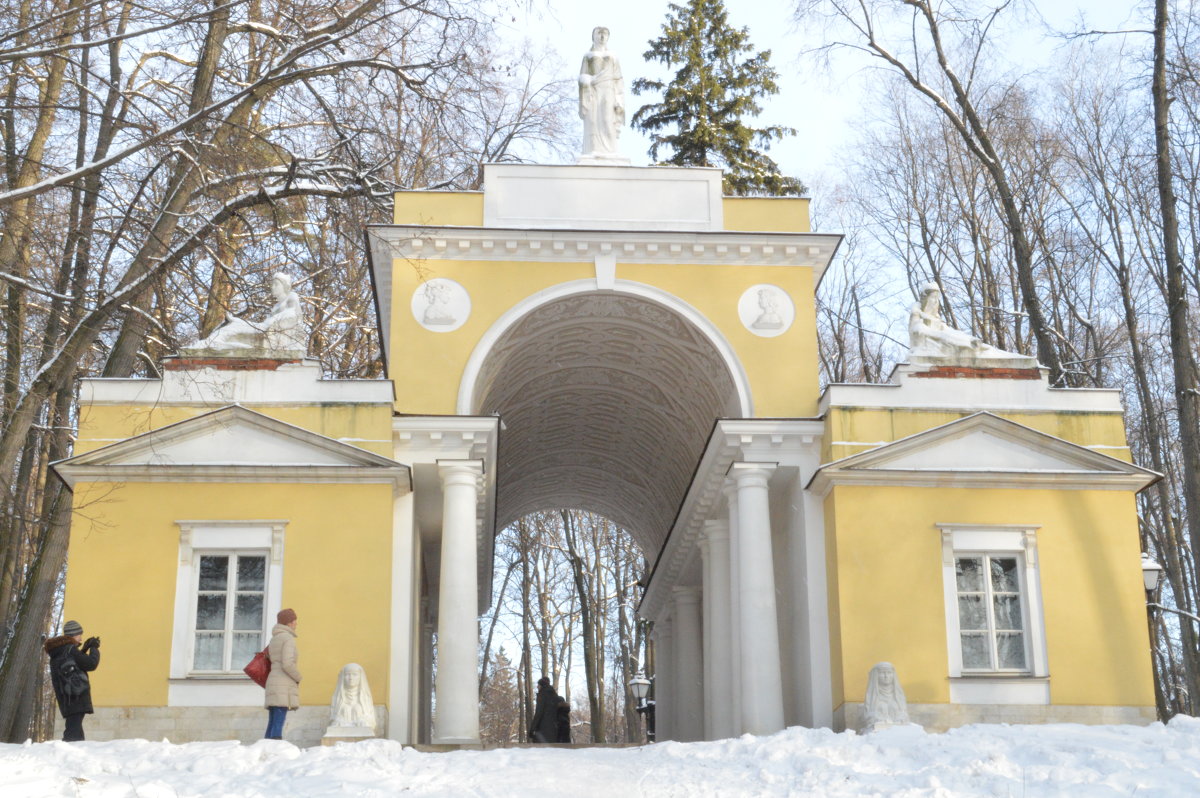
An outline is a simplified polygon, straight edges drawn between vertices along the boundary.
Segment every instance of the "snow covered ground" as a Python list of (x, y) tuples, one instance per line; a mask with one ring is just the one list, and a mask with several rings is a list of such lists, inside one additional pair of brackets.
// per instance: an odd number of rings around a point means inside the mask
[(915, 727), (895, 728), (867, 736), (794, 728), (769, 737), (686, 744), (670, 743), (627, 749), (521, 749), (423, 754), (380, 740), (328, 748), (300, 749), (286, 742), (264, 741), (248, 746), (225, 742), (178, 745), (137, 740), (67, 744), (59, 742), (0, 746), (0, 797), (82, 796), (112, 798), (176, 798), (180, 796), (500, 796), (623, 797), (718, 796), (984, 796), (988, 798), (1043, 796), (1135, 796), (1151, 798), (1200, 797), (1200, 718), (1177, 717), (1167, 725), (1102, 727), (1073, 725), (1024, 726), (978, 725), (930, 735)]

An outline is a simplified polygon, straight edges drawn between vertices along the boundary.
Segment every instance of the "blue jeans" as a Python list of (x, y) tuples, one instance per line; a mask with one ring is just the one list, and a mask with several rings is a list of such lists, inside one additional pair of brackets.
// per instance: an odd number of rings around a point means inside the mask
[(288, 707), (268, 707), (269, 719), (265, 735), (265, 739), (282, 739), (283, 728)]

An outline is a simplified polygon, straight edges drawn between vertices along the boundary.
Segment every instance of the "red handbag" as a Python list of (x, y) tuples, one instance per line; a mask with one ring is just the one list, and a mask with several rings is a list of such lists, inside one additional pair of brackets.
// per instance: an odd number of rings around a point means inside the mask
[(271, 669), (271, 662), (268, 655), (269, 646), (255, 654), (251, 661), (243, 668), (244, 672), (256, 683), (261, 687), (265, 687), (266, 682)]

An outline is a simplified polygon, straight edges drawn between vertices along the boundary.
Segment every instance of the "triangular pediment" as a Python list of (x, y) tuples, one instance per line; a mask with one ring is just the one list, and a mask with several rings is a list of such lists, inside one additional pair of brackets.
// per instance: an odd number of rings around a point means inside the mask
[(257, 470), (285, 471), (294, 475), (304, 471), (335, 475), (339, 472), (389, 472), (407, 481), (407, 467), (387, 458), (237, 405), (232, 405), (130, 438), (57, 463), (56, 470), (71, 484), (78, 478), (98, 478), (104, 473), (129, 477), (157, 472), (165, 474), (182, 470), (197, 473), (222, 473), (235, 476)]
[(1007, 486), (1044, 486), (1052, 484), (1063, 487), (1125, 489), (1139, 490), (1159, 478), (1155, 472), (986, 412), (981, 412), (825, 465), (819, 471), (813, 483), (930, 484), (964, 484)]

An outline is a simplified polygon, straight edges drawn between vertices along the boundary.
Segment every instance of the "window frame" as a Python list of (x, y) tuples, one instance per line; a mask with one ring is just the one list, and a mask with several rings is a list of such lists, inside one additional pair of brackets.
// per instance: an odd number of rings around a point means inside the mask
[(288, 522), (280, 520), (205, 521), (177, 521), (180, 539), (171, 656), (170, 679), (189, 681), (212, 680), (237, 680), (249, 682), (238, 663), (231, 662), (229, 670), (198, 670), (193, 667), (195, 652), (195, 627), (199, 590), (199, 558), (208, 555), (266, 555), (266, 567), (264, 591), (262, 639), (267, 639), (272, 619), (282, 606), (283, 556), (284, 531)]
[[(982, 630), (972, 629), (967, 632), (982, 632), (988, 644), (989, 661), (993, 663), (992, 667), (968, 667), (963, 659), (961, 666), (962, 675), (994, 675), (999, 674), (1028, 675), (1032, 674), (1032, 655), (1029, 630), (1028, 589), (1023, 552), (975, 551), (954, 551), (956, 586), (956, 619), (959, 624), (960, 657), (962, 656), (961, 643), (964, 632), (961, 627), (961, 600), (964, 594), (982, 594), (986, 625)], [(1022, 640), (1023, 667), (1001, 667), (999, 639), (1001, 632), (1014, 630), (999, 630), (996, 619), (995, 596), (989, 564), (996, 559), (1012, 560), (1016, 563), (1015, 575), (1017, 580), (1016, 594), (1020, 608), (1020, 628), (1015, 630), (1019, 632)], [(978, 591), (965, 591), (957, 586), (958, 563), (963, 560), (974, 560), (982, 563), (981, 573), (982, 589)]]
[[(258, 646), (265, 645), (268, 618), (266, 603), (268, 591), (270, 554), (269, 549), (235, 549), (229, 550), (202, 549), (193, 551), (193, 570), (192, 609), (190, 616), (191, 657), (189, 663), (189, 675), (200, 676), (220, 676), (239, 673), (245, 665), (234, 660), (234, 635), (239, 632), (247, 632), (252, 630), (235, 628), (238, 595), (251, 592), (260, 593), (263, 599)], [(222, 663), (229, 662), (229, 668), (202, 669), (195, 667), (196, 643), (200, 632), (219, 633), (223, 636), (221, 659)], [(202, 593), (224, 593), (225, 609), (225, 623), (221, 630), (202, 630), (197, 628), (200, 597)], [(201, 574), (200, 561), (206, 557), (228, 557), (224, 589), (220, 591), (201, 590), (199, 583)], [(242, 558), (262, 558), (264, 562), (263, 587), (261, 591), (239, 591), (238, 582), (239, 577), (238, 564)]]
[[(1002, 695), (1004, 691), (983, 691), (973, 688), (958, 689), (959, 700), (955, 700), (955, 682), (992, 680), (997, 683), (1044, 681), (1049, 677), (1045, 638), (1044, 607), (1041, 594), (1037, 535), (1038, 525), (936, 524), (941, 531), (945, 615), (948, 653), (948, 671), (951, 681), (951, 701), (958, 703), (1048, 703), (1048, 689), (1026, 690), (1024, 695)], [(956, 562), (959, 557), (980, 556), (1017, 557), (1025, 638), (1026, 669), (967, 669), (963, 667), (956, 572)], [(989, 631), (994, 644), (994, 628)]]

